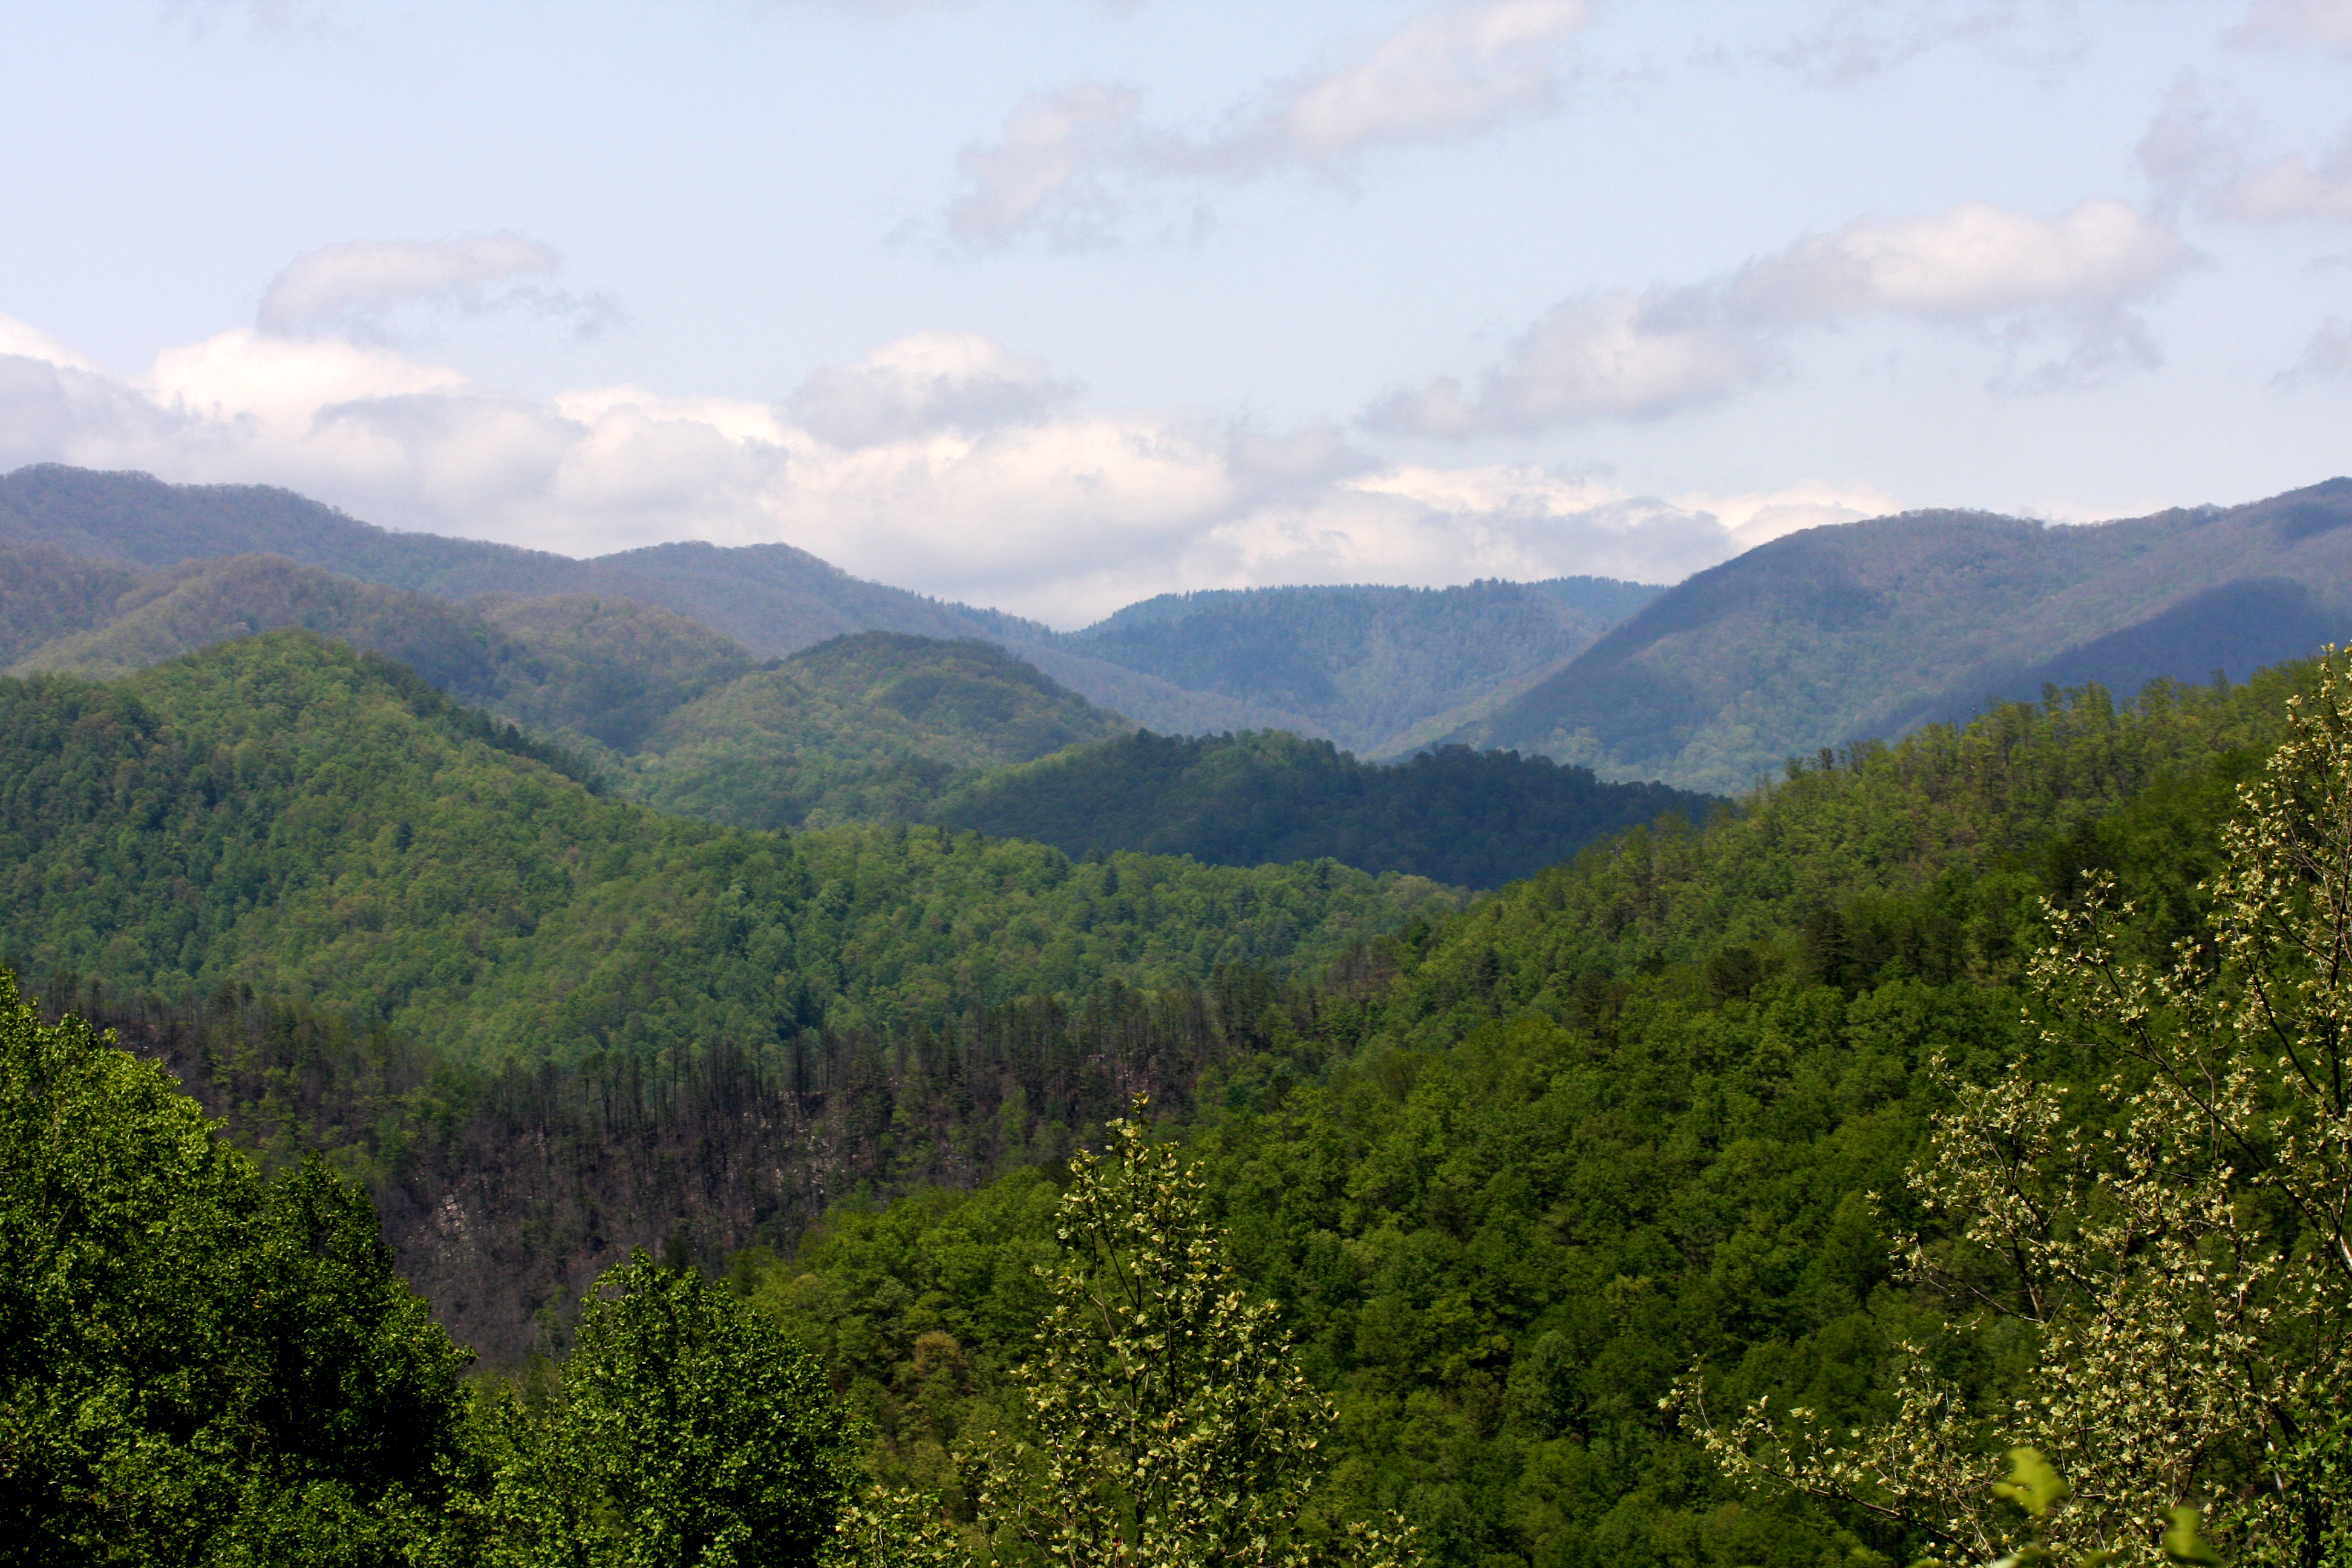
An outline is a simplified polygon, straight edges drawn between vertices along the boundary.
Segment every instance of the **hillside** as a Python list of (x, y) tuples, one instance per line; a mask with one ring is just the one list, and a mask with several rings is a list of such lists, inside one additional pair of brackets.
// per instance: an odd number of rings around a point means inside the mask
[(1027, 763), (1072, 744), (1106, 739), (1131, 728), (1118, 716), (1096, 708), (995, 647), (974, 641), (946, 642), (886, 632), (867, 632), (832, 640), (748, 674), (671, 714), (629, 762), (628, 789), (660, 808), (743, 827), (788, 828), (855, 821), (924, 821), (940, 794), (987, 769)]
[(1570, 658), (1662, 591), (1653, 586), (1592, 578), (1565, 578), (1532, 583), (1484, 582), (1441, 589), (1375, 586), (1291, 587), (1171, 595), (1140, 602), (1062, 640), (1065, 646), (1113, 664), (1291, 715), (1287, 728), (1331, 739), (1345, 748), (1374, 754), (1401, 750), (1399, 740), (1423, 721)]
[(1143, 988), (1201, 982), (1223, 964), (1302, 963), (1452, 901), (1426, 881), (1298, 868), (1239, 870), (1136, 856), (1081, 871), (1056, 850), (923, 828), (849, 828), (791, 838), (740, 833), (592, 795), (399, 668), (299, 631), (236, 639), (108, 685), (56, 676), (0, 682), (0, 953), (37, 978), (65, 971), (171, 998), (194, 998), (232, 982), (277, 999), (332, 1009), (464, 1060), (567, 1059), (603, 1050), (640, 1056), (728, 1039), (751, 1050), (787, 1047), (809, 1028), (938, 1026), (969, 1009), (1044, 994), (1077, 997), (1111, 980)]
[(1327, 742), (1276, 731), (1190, 739), (1145, 732), (984, 775), (948, 795), (926, 815), (949, 826), (1048, 843), (1081, 858), (1121, 848), (1191, 856), (1215, 864), (1248, 865), (1328, 858), (1366, 869), (1407, 871), (1454, 885), (1489, 889), (1536, 873), (1595, 840), (1672, 812), (1697, 821), (1726, 802), (1653, 785), (1601, 784), (1586, 770), (1507, 753), (1450, 748), (1386, 768), (1361, 762)]
[[(1375, 940), (1325, 973), (1142, 998), (1101, 992), (1087, 1013), (1007, 1008), (951, 1037), (828, 1044), (786, 1072), (718, 1052), (645, 1079), (591, 1058), (538, 1073), (468, 1081), (434, 1058), (231, 996), (173, 1020), (123, 1014), (249, 1136), (284, 1150), (321, 1143), (371, 1176), (411, 1278), (507, 1357), (565, 1345), (552, 1251), (671, 1237), (811, 1345), (874, 1422), (879, 1477), (954, 1488), (949, 1451), (977, 1422), (999, 1420), (1007, 1372), (1035, 1332), (1034, 1266), (1054, 1258), (1055, 1168), (1075, 1124), (1041, 1125), (1036, 1100), (1100, 1110), (1115, 1078), (1150, 1087), (1214, 1191), (1247, 1290), (1277, 1304), (1309, 1375), (1339, 1403), (1337, 1501), (1352, 1511), (1405, 1509), (1433, 1563), (1846, 1561), (1856, 1544), (1902, 1562), (1921, 1550), (1900, 1528), (1790, 1495), (1751, 1496), (1714, 1471), (1663, 1398), (1695, 1366), (1726, 1408), (1759, 1394), (1856, 1422), (1874, 1413), (1901, 1339), (1932, 1332), (1948, 1304), (1893, 1281), (1893, 1233), (1941, 1223), (1908, 1199), (1902, 1177), (1944, 1095), (1936, 1063), (1984, 1074), (2037, 1048), (2020, 985), (2042, 896), (2070, 897), (2088, 867), (2112, 871), (2154, 917), (2137, 939), (2148, 951), (2198, 931), (2221, 819), (2279, 731), (2283, 700), (2307, 670), (2229, 689), (2158, 688), (2122, 710), (2095, 689), (1855, 751), (1700, 827), (1627, 834), (1471, 908)], [(1998, 1356), (1963, 1369), (1990, 1410), (2013, 1393)], [(828, 1188), (839, 1201), (814, 1230), (798, 1223)]]
[(2241, 507), (2179, 511), (2089, 527), (2058, 527), (1978, 514), (1922, 513), (1810, 531), (1779, 539), (1680, 584), (1616, 626), (1563, 668), (1449, 737), (1474, 745), (1516, 747), (1591, 765), (1606, 777), (1656, 777), (1687, 787), (1735, 791), (1780, 770), (1788, 756), (1969, 713), (1990, 698), (2035, 696), (2044, 685), (2097, 680), (2127, 691), (2156, 677), (2199, 681), (2307, 655), (2352, 626), (2352, 480), (2339, 479)]
[(791, 545), (769, 544), (728, 548), (693, 542), (652, 546), (585, 561), (505, 545), (387, 531), (271, 486), (173, 486), (138, 473), (103, 473), (51, 464), (29, 466), (0, 477), (0, 542), (39, 545), (72, 555), (151, 570), (226, 556), (267, 553), (371, 584), (452, 600), (487, 594), (622, 598), (670, 610), (740, 642), (756, 658), (780, 657), (850, 632), (884, 630), (946, 639), (977, 638), (1003, 645), (1094, 701), (1163, 729), (1188, 731), (1283, 721), (1261, 705), (1179, 685), (1065, 647), (1049, 628), (997, 612), (949, 604), (852, 576)]

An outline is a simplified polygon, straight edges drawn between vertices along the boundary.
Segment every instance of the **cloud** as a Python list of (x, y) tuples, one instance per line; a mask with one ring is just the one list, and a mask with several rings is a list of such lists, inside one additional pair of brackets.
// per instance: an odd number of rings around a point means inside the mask
[(957, 163), (969, 189), (949, 208), (948, 226), (962, 239), (990, 243), (1005, 242), (1028, 230), (1042, 230), (1061, 246), (1093, 243), (1107, 236), (1121, 207), (1105, 180), (1105, 171), (1119, 163), (1139, 111), (1140, 96), (1130, 89), (1098, 85), (1084, 85), (1028, 95), (1012, 112), (997, 142), (968, 145)]
[(957, 163), (966, 188), (946, 213), (949, 230), (967, 243), (1003, 244), (1033, 232), (1062, 246), (1099, 243), (1113, 237), (1142, 187), (1168, 180), (1243, 181), (1286, 168), (1336, 173), (1372, 147), (1444, 141), (1474, 135), (1557, 106), (1564, 82), (1561, 45), (1591, 22), (1587, 0), (1450, 0), (1413, 14), (1394, 30), (1362, 46), (1328, 68), (1266, 85), (1229, 110), (1219, 131), (1195, 137), (1144, 125), (1140, 95), (1127, 87), (1087, 83), (1029, 95), (1012, 111), (996, 139), (965, 147)]
[(978, 333), (920, 332), (877, 350), (852, 367), (821, 366), (785, 400), (786, 412), (799, 426), (836, 447), (855, 448), (947, 431), (979, 431), (1038, 422), (1053, 408), (1075, 397), (1077, 388), (1051, 377), (1044, 362), (1013, 353)]
[(553, 327), (574, 341), (591, 341), (616, 326), (623, 317), (616, 299), (603, 291), (575, 292), (547, 282), (562, 269), (562, 258), (551, 246), (516, 232), (505, 231), (438, 241), (352, 241), (331, 245), (297, 256), (267, 288), (256, 318), (260, 331), (279, 336), (331, 335), (381, 342), (419, 342), (458, 321), (499, 315), (520, 316)]
[(2314, 332), (2296, 364), (2276, 378), (2281, 382), (2290, 384), (2352, 377), (2352, 321), (2342, 318), (2329, 318)]
[[(2032, 5), (2009, 0), (1844, 0), (1817, 26), (1791, 37), (1764, 54), (1770, 62), (1826, 85), (1841, 85), (1884, 74), (1948, 43), (1969, 44), (2004, 62), (2048, 71), (2083, 58), (2086, 45), (2072, 6), (2064, 4)], [(2050, 37), (2037, 41), (2021, 42), (2039, 24), (2051, 29)]]
[(2128, 308), (2191, 265), (2195, 255), (2170, 229), (2119, 202), (2097, 198), (2051, 219), (1971, 202), (1931, 216), (1857, 222), (1832, 235), (1808, 237), (1727, 277), (1688, 287), (1580, 295), (1563, 301), (1510, 345), (1474, 394), (1452, 377), (1376, 402), (1364, 417), (1372, 429), (1453, 437), (1530, 431), (1604, 418), (1654, 418), (1722, 400), (1780, 373), (1785, 339), (1794, 330), (1878, 315), (1992, 329), (2013, 348), (2055, 339), (2062, 349), (2010, 384), (2042, 386), (2086, 384), (2119, 366), (2152, 363), (2155, 351)]
[(1592, 573), (1666, 582), (1738, 552), (1758, 517), (1827, 518), (1855, 498), (1833, 486), (1727, 501), (1634, 496), (1602, 481), (1529, 468), (1401, 468), (1381, 462), (1331, 426), (1267, 432), (1177, 412), (1089, 409), (1042, 363), (976, 335), (927, 331), (813, 374), (782, 402), (671, 397), (625, 385), (582, 389), (541, 401), (497, 391), (390, 347), (236, 330), (164, 352), (138, 381), (108, 375), (29, 327), (0, 322), (0, 468), (39, 460), (146, 470), (173, 481), (280, 483), (383, 524), (587, 554), (678, 539), (792, 542), (860, 575), (1075, 626), (1160, 591), (1300, 582), (1445, 583)]
[(2227, 36), (2227, 41), (2241, 47), (2318, 48), (2352, 55), (2352, 0), (2256, 0), (2239, 26)]
[(2188, 205), (2207, 217), (2261, 225), (2304, 221), (2352, 221), (2352, 127), (2348, 127), (2333, 147), (2315, 158), (2294, 153), (2259, 158), (2254, 150), (2265, 132), (2258, 117), (2247, 107), (2218, 108), (2194, 79), (2184, 79), (2171, 89), (2137, 148), (2137, 156), (2151, 181), (2170, 203)]
[(1444, 437), (1528, 432), (1603, 418), (1650, 419), (1717, 401), (1773, 374), (1780, 360), (1766, 337), (1728, 319), (1717, 289), (1683, 289), (1588, 294), (1564, 300), (1511, 344), (1474, 395), (1455, 378), (1440, 378), (1419, 391), (1395, 394), (1370, 408), (1365, 421), (1375, 430)]

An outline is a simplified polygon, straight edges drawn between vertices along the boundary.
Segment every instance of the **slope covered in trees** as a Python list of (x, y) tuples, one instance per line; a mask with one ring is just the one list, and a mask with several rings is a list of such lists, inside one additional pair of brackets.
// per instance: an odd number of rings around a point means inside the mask
[[(1718, 1471), (1675, 1404), (1678, 1379), (1698, 1371), (1712, 1408), (1735, 1411), (1754, 1397), (1816, 1412), (1824, 1432), (1885, 1417), (1903, 1343), (1966, 1311), (1965, 1301), (1904, 1279), (1893, 1257), (1906, 1229), (1940, 1237), (1958, 1217), (1925, 1209), (1904, 1182), (1948, 1094), (1942, 1073), (1979, 1080), (2042, 1048), (2022, 1013), (2042, 896), (2072, 897), (2086, 868), (2111, 872), (2145, 912), (2130, 951), (2155, 953), (2201, 927), (2201, 893), (2234, 793), (2278, 736), (2292, 674), (2225, 693), (2160, 689), (2120, 712), (2098, 690), (2045, 708), (2006, 706), (1972, 725), (1840, 756), (1703, 830), (1633, 833), (1381, 951), (1385, 983), (1296, 990), (1255, 1058), (1222, 1062), (1202, 1087), (1192, 1145), (1232, 1232), (1241, 1276), (1280, 1303), (1315, 1381), (1339, 1398), (1337, 1475), (1348, 1509), (1401, 1508), (1439, 1563), (1806, 1563), (1868, 1552), (1907, 1562), (1937, 1543), (1856, 1507), (1746, 1487)], [(1048, 1188), (1029, 1176), (838, 1214), (789, 1262), (753, 1254), (740, 1265), (760, 1301), (802, 1330), (877, 1420), (882, 1470), (934, 1485), (961, 1485), (952, 1455), (990, 1421), (1024, 1347), (1028, 1260), (1054, 1253)], [(2006, 1352), (1988, 1348), (1966, 1378), (1987, 1411), (2019, 1393)], [(2063, 1081), (2092, 1082), (2105, 1062), (2058, 1060)]]
[[(663, 1227), (697, 1210), (724, 1221), (680, 1235), (683, 1257), (758, 1238), (725, 1272), (741, 1296), (808, 1345), (875, 1430), (869, 1465), (880, 1479), (936, 1488), (970, 1518), (984, 1437), (1013, 1412), (1045, 1299), (1034, 1266), (1063, 1266), (1057, 1162), (1125, 1088), (1159, 1088), (1229, 1242), (1239, 1285), (1276, 1305), (1307, 1383), (1336, 1402), (1329, 1507), (1339, 1518), (1402, 1513), (1434, 1562), (1807, 1563), (1866, 1552), (1904, 1562), (1937, 1546), (1924, 1516), (1748, 1485), (1717, 1468), (1702, 1411), (1802, 1407), (1836, 1433), (1897, 1417), (1906, 1352), (1965, 1314), (1964, 1296), (1897, 1267), (1905, 1231), (1943, 1248), (1966, 1223), (1906, 1182), (1959, 1091), (2029, 1063), (2063, 1085), (2098, 1083), (2116, 1059), (2027, 1022), (2042, 898), (2079, 898), (2086, 871), (2111, 876), (2141, 912), (2112, 939), (2126, 958), (2200, 937), (2236, 785), (2260, 770), (2305, 670), (2229, 689), (2158, 687), (2121, 710), (2097, 689), (1823, 759), (1734, 815), (1622, 836), (1465, 910), (1370, 937), (1321, 975), (1297, 971), (1224, 991), (1171, 984), (1079, 1016), (1010, 1005), (928, 1033), (913, 1026), (821, 1033), (822, 1052), (760, 1058), (671, 1050), (637, 1079), (589, 1057), (466, 1098), (431, 1042), (333, 1033), (230, 997), (197, 1032), (202, 1088), (250, 1135), (334, 1145), (383, 1192), (404, 1258), (446, 1256), (485, 1227), (509, 1226), (503, 1271), (523, 1273), (554, 1209), (607, 1184), (603, 1226)], [(1979, 1410), (2016, 1409), (2031, 1363), (1998, 1333), (1941, 1368)], [(791, 1149), (803, 1193), (761, 1211), (740, 1195)], [(542, 1296), (519, 1341), (561, 1355), (572, 1332)], [(1029, 1095), (1057, 1098), (1052, 1138), (1024, 1147), (1035, 1120)], [(677, 1207), (627, 1211), (614, 1194), (643, 1184)], [(824, 1164), (824, 1142), (891, 1154)], [(874, 1197), (939, 1178), (954, 1183), (882, 1205)], [(99, 751), (83, 786), (124, 775)], [(2015, 1436), (1992, 1421), (1970, 1438), (1982, 1449)]]
[(1785, 756), (1968, 715), (1990, 698), (2032, 699), (2044, 684), (2096, 681), (2126, 692), (2157, 677), (2196, 682), (2306, 656), (2352, 628), (2352, 479), (2340, 479), (2241, 507), (2193, 509), (2090, 527), (2057, 527), (1978, 513), (1917, 513), (1790, 534), (1687, 580), (1642, 608), (1559, 669), (1452, 734), (1465, 743), (1525, 749), (1593, 766), (1605, 776), (1658, 778), (1685, 787), (1737, 791), (1779, 770)]
[(185, 998), (235, 980), (277, 998), (332, 1006), (475, 1060), (788, 1041), (814, 1026), (907, 1026), (1026, 994), (1076, 994), (1110, 979), (1150, 987), (1203, 979), (1220, 964), (1305, 960), (1452, 901), (1431, 883), (1328, 867), (1235, 870), (1138, 856), (1081, 868), (1053, 849), (928, 828), (852, 828), (785, 839), (719, 828), (595, 795), (528, 759), (520, 735), (498, 733), (397, 667), (297, 631), (235, 640), (108, 686), (58, 676), (0, 683), (0, 950), (34, 974), (66, 969)]
[(1524, 584), (1487, 581), (1439, 589), (1383, 586), (1282, 587), (1170, 595), (1142, 601), (1063, 639), (1067, 647), (1181, 685), (1252, 702), (1286, 717), (1284, 725), (1370, 755), (1405, 749), (1417, 725), (1517, 683), (1574, 655), (1661, 591), (1651, 585), (1579, 576)]
[(1049, 843), (1076, 857), (1130, 847), (1235, 866), (1329, 858), (1368, 870), (1406, 870), (1454, 885), (1488, 889), (1534, 873), (1597, 839), (1672, 812), (1698, 819), (1720, 801), (1657, 785), (1601, 784), (1585, 769), (1559, 767), (1548, 759), (1449, 748), (1385, 768), (1360, 762), (1330, 744), (1277, 731), (1184, 739), (1142, 732), (982, 776), (948, 795), (927, 814), (946, 825)]
[(660, 807), (744, 827), (782, 828), (831, 823), (925, 820), (940, 794), (986, 769), (1032, 761), (1067, 746), (1118, 734), (1130, 727), (991, 645), (875, 632), (835, 639), (753, 673), (672, 714), (629, 763), (626, 777), (632, 793)]
[(1264, 723), (1275, 718), (1257, 706), (1087, 657), (1042, 626), (992, 610), (950, 604), (854, 577), (793, 546), (780, 543), (725, 548), (694, 541), (664, 544), (585, 560), (481, 542), (387, 531), (272, 486), (173, 486), (138, 473), (102, 473), (47, 463), (0, 475), (0, 540), (149, 570), (235, 555), (270, 554), (373, 584), (451, 600), (484, 594), (623, 599), (667, 609), (740, 642), (755, 658), (781, 657), (851, 632), (884, 630), (946, 639), (978, 638), (1005, 646), (1071, 689), (1148, 723), (1181, 731)]

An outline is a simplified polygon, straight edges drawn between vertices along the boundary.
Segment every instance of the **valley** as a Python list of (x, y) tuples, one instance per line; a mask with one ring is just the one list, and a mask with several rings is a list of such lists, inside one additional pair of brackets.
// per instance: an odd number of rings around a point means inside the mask
[[(913, 599), (787, 558), (806, 640), (752, 642), (744, 626), (787, 625), (782, 573), (629, 565), (671, 598), (631, 597), (608, 566), (387, 534), (284, 500), (19, 472), (0, 573), (0, 952), (44, 1018), (85, 1017), (165, 1070), (271, 1183), (340, 1182), (484, 1387), (550, 1388), (597, 1330), (593, 1286), (639, 1251), (786, 1333), (858, 1426), (857, 1474), (979, 1520), (975, 1444), (1016, 1405), (1069, 1184), (1123, 1113), (1182, 1152), (1241, 1285), (1276, 1308), (1297, 1371), (1333, 1408), (1319, 1506), (1338, 1518), (1409, 1520), (1423, 1562), (1720, 1561), (1920, 1551), (1928, 1525), (1737, 1479), (1702, 1410), (1801, 1406), (1863, 1435), (1886, 1415), (1915, 1342), (1934, 1341), (1985, 1410), (2025, 1396), (2032, 1376), (1906, 1247), (1993, 1279), (1964, 1216), (1927, 1203), (1919, 1173), (1972, 1095), (2023, 1065), (2069, 1089), (2116, 1071), (2109, 1046), (2057, 1036), (2045, 921), (2112, 882), (2121, 962), (2210, 942), (2242, 791), (2338, 699), (2312, 644), (2334, 626), (2333, 522), (2352, 502), (2344, 480), (2261, 505), (2063, 533), (1970, 516), (1893, 519), (1791, 536), (1666, 591), (1582, 581), (1422, 592), (1311, 589), (1155, 602), (1069, 635)], [(1023, 651), (1107, 663), (1203, 704), (1258, 704), (1359, 736), (1453, 722), (1463, 741), (1375, 763), (1308, 727), (1158, 731)], [(1714, 794), (1554, 759), (1612, 749)], [(679, 583), (737, 585), (732, 626)]]

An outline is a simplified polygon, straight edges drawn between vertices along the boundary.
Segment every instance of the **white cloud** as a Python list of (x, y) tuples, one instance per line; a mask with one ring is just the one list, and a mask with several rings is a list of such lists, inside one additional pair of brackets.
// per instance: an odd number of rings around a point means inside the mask
[(837, 447), (858, 447), (948, 430), (973, 431), (1034, 423), (1076, 395), (1076, 388), (1054, 379), (1042, 361), (1015, 354), (980, 334), (929, 331), (888, 344), (851, 367), (822, 366), (784, 400), (787, 412), (798, 425)]
[(1337, 169), (1374, 145), (1444, 141), (1478, 133), (1556, 105), (1564, 81), (1561, 45), (1591, 22), (1586, 0), (1449, 0), (1419, 12), (1327, 69), (1266, 86), (1230, 110), (1222, 131), (1196, 138), (1143, 125), (1140, 95), (1127, 88), (1091, 83), (1031, 94), (1012, 110), (996, 140), (968, 145), (958, 160), (966, 188), (946, 214), (950, 231), (969, 243), (1002, 244), (1033, 232), (1062, 246), (1098, 243), (1113, 237), (1139, 187), (1168, 179), (1249, 179), (1282, 168)]
[(386, 347), (234, 331), (164, 352), (136, 383), (105, 374), (30, 328), (5, 323), (0, 351), (0, 468), (40, 460), (144, 469), (173, 481), (281, 483), (379, 523), (586, 554), (677, 539), (793, 542), (857, 574), (1075, 626), (1160, 591), (1298, 582), (1458, 583), (1480, 576), (1536, 577), (1584, 573), (1669, 581), (1738, 552), (1755, 518), (1842, 504), (1836, 486), (1725, 500), (1643, 498), (1599, 481), (1523, 468), (1442, 469), (1385, 466), (1328, 426), (1266, 433), (1172, 412), (1088, 410), (1040, 363), (978, 336), (924, 332), (810, 379), (785, 403), (666, 397), (626, 386), (583, 389), (542, 401), (499, 393)]
[(413, 342), (459, 321), (495, 315), (518, 315), (553, 326), (574, 340), (591, 340), (619, 323), (618, 302), (608, 293), (571, 291), (549, 282), (562, 269), (562, 258), (550, 245), (510, 231), (438, 241), (352, 241), (331, 245), (299, 255), (269, 284), (256, 316), (258, 330), (277, 336), (335, 334), (378, 342)]
[(2193, 79), (2175, 85), (2139, 145), (2138, 158), (2153, 183), (2172, 201), (2187, 204), (2208, 217), (2265, 225), (2299, 221), (2352, 221), (2352, 126), (2328, 150), (2314, 158), (2294, 153), (2259, 158), (2254, 150), (2264, 132), (2257, 115), (2242, 105), (2225, 111), (2216, 107)]
[(1583, 295), (1565, 300), (1512, 344), (1473, 395), (1453, 377), (1380, 401), (1365, 416), (1374, 428), (1449, 437), (1525, 431), (1604, 418), (1654, 418), (1720, 400), (1775, 374), (1788, 332), (1871, 314), (1999, 328), (2014, 347), (2055, 340), (2063, 348), (2014, 383), (2042, 385), (2087, 383), (2120, 364), (2151, 363), (2155, 353), (2128, 308), (2191, 265), (2195, 254), (2165, 226), (2113, 199), (2092, 199), (2053, 219), (1973, 203), (1923, 218), (1859, 221), (1832, 235), (1809, 237), (1726, 278), (1679, 289)]
[(0, 315), (0, 356), (21, 356), (56, 367), (99, 374), (100, 367), (69, 349), (54, 338), (12, 317)]
[(1530, 431), (1603, 418), (1649, 419), (1717, 401), (1771, 374), (1779, 360), (1766, 336), (1726, 317), (1717, 290), (1687, 289), (1584, 295), (1563, 300), (1508, 347), (1500, 363), (1487, 373), (1475, 396), (1455, 378), (1441, 378), (1418, 391), (1397, 394), (1373, 405), (1366, 420), (1375, 429), (1448, 437)]
[(2239, 27), (2228, 36), (2230, 43), (2250, 47), (2317, 48), (2352, 54), (2352, 0), (2256, 0)]

